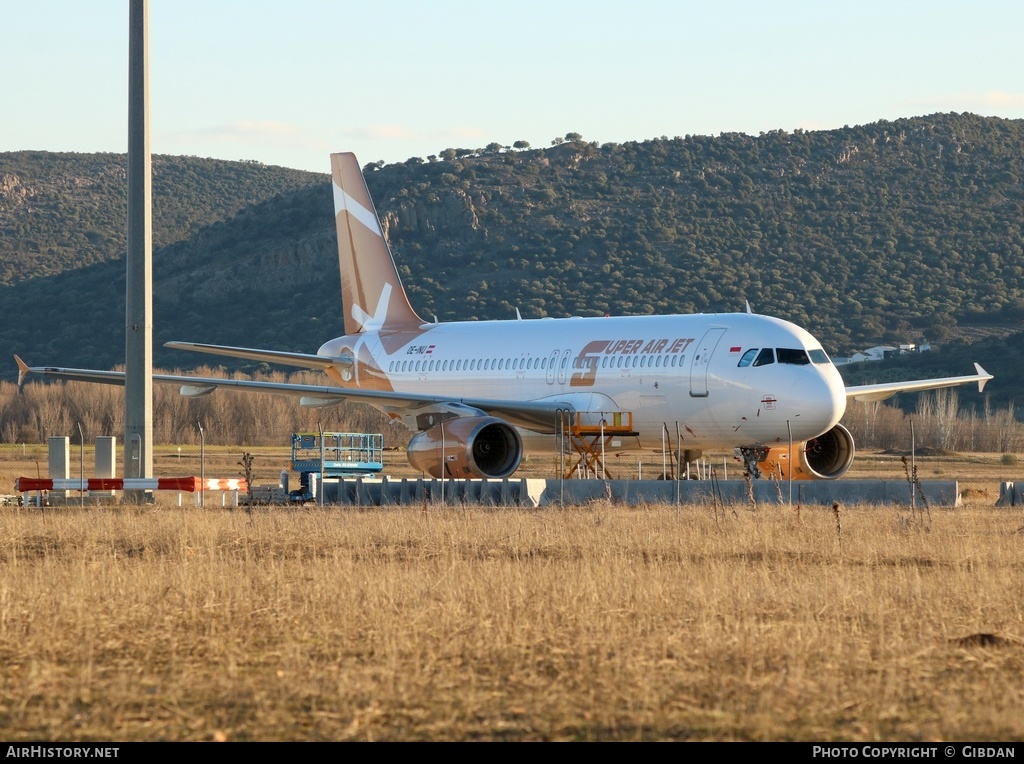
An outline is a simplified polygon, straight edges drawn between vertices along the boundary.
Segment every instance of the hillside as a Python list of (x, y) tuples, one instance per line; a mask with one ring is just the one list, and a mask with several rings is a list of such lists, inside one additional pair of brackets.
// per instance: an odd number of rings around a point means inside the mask
[[(33, 151), (0, 153), (0, 284), (13, 284), (29, 278), (49, 276), (124, 257), (126, 243), (126, 214), (127, 192), (125, 155), (109, 154), (54, 153)], [(214, 223), (273, 196), (324, 180), (318, 174), (255, 163), (156, 155), (152, 158), (154, 250), (186, 238)]]
[[(423, 316), (440, 320), (512, 318), (518, 306), (524, 317), (741, 310), (748, 299), (755, 310), (796, 321), (813, 331), (833, 354), (889, 340), (946, 340), (974, 324), (1014, 331), (1024, 313), (1024, 122), (949, 113), (830, 131), (684, 137), (600, 146), (575, 137), (546, 149), (448, 149), (435, 157), (368, 169), (367, 178), (414, 305)], [(155, 254), (155, 340), (178, 339), (312, 351), (342, 328), (330, 189), (325, 179), (307, 173), (251, 204), (239, 198), (201, 216), (201, 194), (178, 206), (198, 211), (171, 229), (165, 218), (154, 222), (161, 241), (172, 241)], [(123, 263), (98, 257), (82, 268), (36, 279), (6, 261), (14, 287), (0, 287), (0, 304), (17, 306), (0, 327), (0, 353), (19, 352), (31, 363), (110, 367), (123, 353)], [(156, 363), (177, 367), (205, 360), (160, 350)], [(33, 216), (19, 218), (18, 252), (33, 238)], [(72, 211), (103, 206), (78, 185), (88, 202), (67, 198)], [(96, 228), (97, 240), (114, 241), (116, 227)], [(11, 379), (11, 367), (1, 361), (0, 374)], [(178, 158), (184, 168), (204, 160)]]

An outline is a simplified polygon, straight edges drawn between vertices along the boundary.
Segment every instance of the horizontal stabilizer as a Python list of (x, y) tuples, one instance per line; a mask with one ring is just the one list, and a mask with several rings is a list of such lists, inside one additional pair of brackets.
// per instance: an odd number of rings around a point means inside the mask
[(311, 369), (325, 369), (331, 366), (343, 366), (352, 364), (352, 356), (343, 356), (336, 358), (332, 358), (311, 354), (216, 345), (197, 343), (173, 341), (164, 344), (165, 347), (215, 355), (240, 358), (262, 362), (279, 364)]

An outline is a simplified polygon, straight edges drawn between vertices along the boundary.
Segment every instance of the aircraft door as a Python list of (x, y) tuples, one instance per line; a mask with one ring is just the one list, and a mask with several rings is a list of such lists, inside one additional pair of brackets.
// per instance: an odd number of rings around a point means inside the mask
[(559, 351), (555, 350), (551, 354), (548, 360), (546, 375), (546, 380), (547, 384), (552, 385), (554, 384), (556, 371), (556, 367), (559, 354)]
[(559, 384), (565, 384), (567, 380), (569, 371), (571, 350), (566, 349), (563, 353), (558, 365), (558, 380)]
[(709, 362), (726, 328), (713, 328), (706, 331), (703, 337), (697, 345), (691, 362), (690, 377), (690, 397), (705, 397), (709, 395), (707, 380)]

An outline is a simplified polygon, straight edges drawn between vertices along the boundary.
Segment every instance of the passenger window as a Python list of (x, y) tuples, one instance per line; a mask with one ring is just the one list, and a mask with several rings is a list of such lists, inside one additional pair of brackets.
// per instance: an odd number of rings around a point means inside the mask
[(775, 359), (773, 350), (770, 348), (764, 348), (759, 353), (752, 365), (756, 367), (759, 366), (768, 365), (774, 363)]
[(758, 349), (754, 348), (746, 351), (742, 356), (738, 363), (738, 367), (743, 368), (751, 365), (758, 353)]

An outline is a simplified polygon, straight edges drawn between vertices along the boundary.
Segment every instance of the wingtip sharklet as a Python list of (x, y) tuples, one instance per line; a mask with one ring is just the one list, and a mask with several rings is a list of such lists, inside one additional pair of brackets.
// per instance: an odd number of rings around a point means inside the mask
[(18, 385), (19, 393), (23, 388), (25, 379), (30, 372), (30, 367), (16, 354), (14, 354), (14, 359), (19, 369), (18, 380)]
[(976, 372), (979, 377), (978, 382), (978, 389), (979, 393), (983, 392), (986, 384), (989, 380), (993, 379), (993, 376), (984, 370), (976, 361), (974, 364)]

